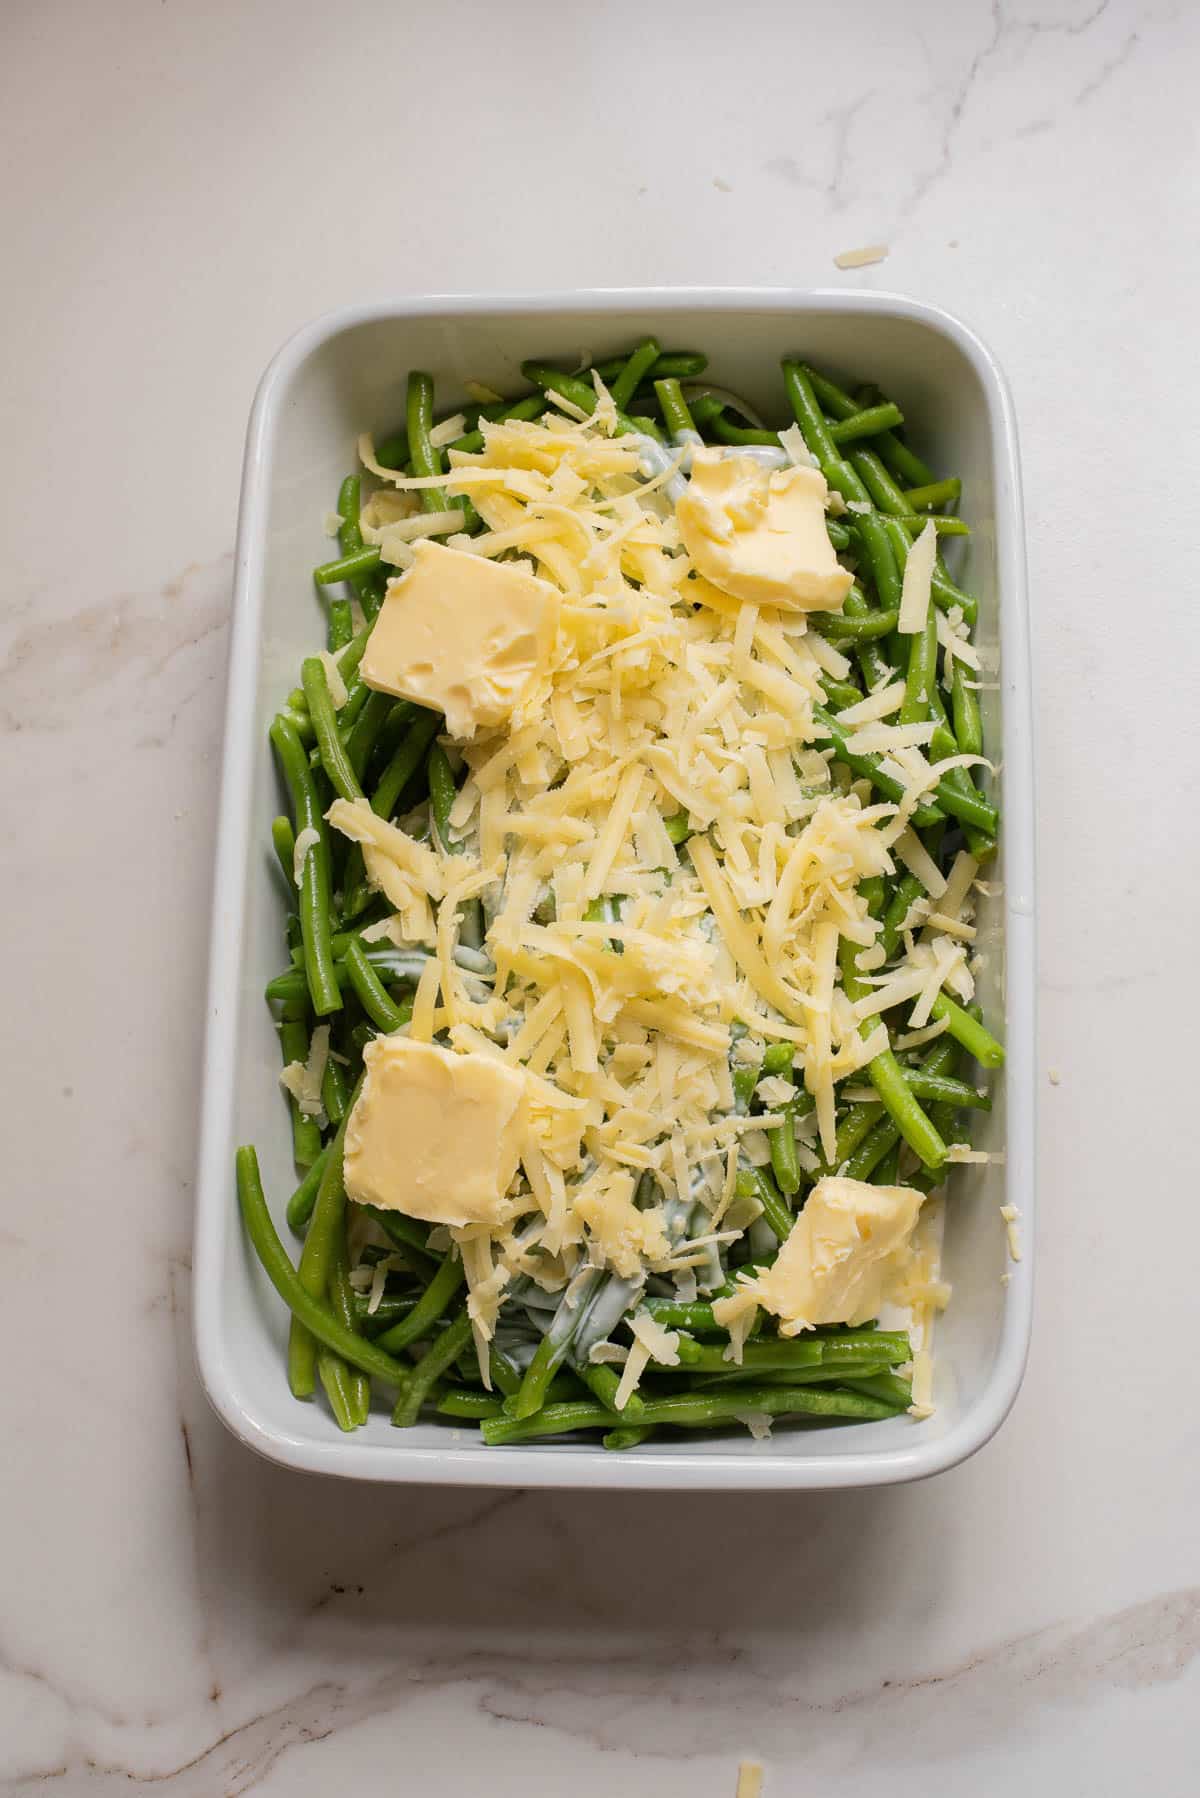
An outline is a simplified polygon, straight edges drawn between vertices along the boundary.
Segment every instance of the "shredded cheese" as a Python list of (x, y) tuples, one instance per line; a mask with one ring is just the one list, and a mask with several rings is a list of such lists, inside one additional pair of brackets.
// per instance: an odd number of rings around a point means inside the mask
[(931, 586), (937, 548), (936, 530), (931, 520), (924, 527), (910, 548), (904, 568), (898, 630), (906, 634), (917, 634), (925, 629), (931, 600)]
[[(611, 397), (600, 383), (594, 417), (566, 401), (540, 421), (480, 421), (481, 451), (451, 450), (444, 475), (414, 478), (381, 467), (367, 438), (360, 459), (382, 484), (363, 506), (363, 537), (403, 566), (420, 536), (460, 530), (468, 496), (485, 529), (454, 542), (461, 580), (500, 555), (554, 589), (553, 627), (502, 723), (480, 716), (471, 735), (444, 736), (459, 780), (446, 844), (419, 811), (396, 823), (338, 797), (326, 813), (329, 826), (361, 846), (367, 877), (392, 910), (368, 938), (423, 951), (406, 1036), (450, 1053), (489, 1057), (525, 1078), (518, 1174), (494, 1217), (451, 1232), (463, 1262), (473, 1334), (486, 1381), (490, 1336), (514, 1279), (534, 1279), (562, 1295), (598, 1271), (629, 1285), (628, 1342), (592, 1341), (588, 1359), (621, 1367), (617, 1406), (625, 1406), (649, 1365), (677, 1365), (680, 1341), (637, 1302), (648, 1274), (675, 1276), (680, 1292), (714, 1293), (722, 1280), (720, 1250), (744, 1231), (760, 1207), (738, 1193), (738, 1169), (769, 1162), (771, 1130), (794, 1129), (804, 1166), (834, 1157), (839, 1089), (888, 1045), (879, 1012), (912, 1003), (912, 1045), (941, 1032), (925, 1020), (941, 987), (963, 990), (975, 864), (964, 854), (944, 878), (907, 822), (923, 791), (968, 757), (930, 763), (931, 724), (898, 724), (905, 683), (895, 680), (841, 712), (854, 749), (886, 755), (905, 792), (901, 805), (876, 803), (868, 785), (834, 779), (813, 714), (825, 676), (849, 676), (848, 657), (770, 595), (741, 600), (701, 575), (668, 496), (685, 451), (644, 474), (638, 440), (618, 435)], [(894, 874), (897, 863), (916, 873), (934, 905), (926, 936), (887, 967), (861, 883)], [(729, 1067), (782, 1040), (816, 1104), (797, 1127), (786, 1080), (761, 1083), (762, 1114), (736, 1115)], [(905, 572), (900, 626), (919, 631), (929, 616), (933, 526), (912, 544)], [(868, 994), (852, 1005), (838, 981), (838, 944), (856, 944)], [(734, 1362), (754, 1321), (755, 1303), (724, 1299)], [(465, 908), (480, 905), (485, 927), (481, 949), (462, 942)], [(797, 428), (779, 438), (795, 470), (812, 463)], [(419, 496), (435, 487), (448, 497), (444, 513), (423, 513)], [(316, 833), (302, 832), (296, 843), (297, 879)], [(461, 416), (439, 428), (440, 445), (464, 435)], [(676, 844), (668, 822), (686, 813), (687, 845)], [(420, 545), (416, 567), (452, 552)], [(756, 1412), (744, 1420), (756, 1435), (770, 1427)], [(312, 1099), (309, 1068), (291, 1078)]]
[(885, 260), (889, 250), (886, 245), (871, 245), (838, 253), (834, 258), (835, 265), (842, 270), (852, 270), (872, 265)]

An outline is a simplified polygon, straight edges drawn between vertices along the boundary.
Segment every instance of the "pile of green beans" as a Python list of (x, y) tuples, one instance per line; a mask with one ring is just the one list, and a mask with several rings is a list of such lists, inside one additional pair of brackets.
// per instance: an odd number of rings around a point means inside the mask
[[(297, 1264), (279, 1239), (252, 1147), (236, 1152), (237, 1195), (248, 1239), (292, 1316), (287, 1363), (291, 1391), (305, 1401), (321, 1390), (340, 1429), (364, 1426), (375, 1393), (386, 1394), (399, 1428), (429, 1416), (474, 1423), (490, 1446), (597, 1432), (606, 1449), (622, 1452), (663, 1433), (740, 1427), (750, 1413), (803, 1425), (887, 1419), (910, 1405), (907, 1335), (839, 1325), (781, 1339), (771, 1316), (758, 1312), (740, 1362), (734, 1362), (712, 1301), (734, 1291), (737, 1273), (770, 1266), (814, 1183), (827, 1173), (929, 1189), (941, 1183), (951, 1144), (966, 1140), (963, 1117), (991, 1104), (971, 1070), (1001, 1067), (1005, 1053), (975, 1008), (941, 993), (931, 1012), (944, 1031), (924, 1050), (885, 1048), (864, 1069), (855, 1096), (839, 1100), (832, 1159), (802, 1149), (795, 1126), (814, 1109), (785, 1045), (768, 1045), (760, 1061), (730, 1064), (736, 1111), (769, 1111), (758, 1089), (764, 1078), (792, 1083), (784, 1127), (769, 1130), (770, 1164), (740, 1166), (736, 1193), (758, 1203), (759, 1222), (719, 1256), (720, 1281), (695, 1299), (680, 1298), (667, 1281), (628, 1284), (598, 1273), (569, 1330), (548, 1299), (512, 1294), (491, 1345), (487, 1382), (478, 1371), (459, 1255), (424, 1224), (395, 1212), (353, 1206), (346, 1197), (342, 1147), (370, 1039), (405, 1027), (426, 950), (377, 941), (368, 928), (389, 911), (367, 883), (360, 850), (331, 833), (324, 816), (333, 798), (360, 800), (452, 853), (456, 764), (439, 742), (440, 716), (368, 689), (358, 667), (390, 576), (377, 548), (363, 541), (361, 479), (349, 474), (337, 493), (339, 555), (313, 571), (345, 699), (335, 706), (326, 660), (311, 655), (269, 731), (289, 809), (274, 820), (271, 845), (287, 890), (287, 965), (266, 987), (286, 1065), (307, 1061), (318, 1029), (327, 1033), (320, 1110), (289, 1100), (297, 1183), (286, 1203), (287, 1224), (304, 1239)], [(846, 672), (829, 678), (814, 717), (837, 780), (864, 780), (881, 800), (899, 801), (903, 790), (879, 756), (853, 752), (838, 713), (881, 686), (903, 681), (902, 723), (931, 722), (934, 759), (983, 753), (976, 687), (963, 661), (947, 663), (934, 608), (973, 625), (978, 607), (937, 555), (927, 629), (907, 638), (897, 632), (904, 567), (912, 539), (932, 517), (940, 540), (968, 537), (958, 477), (937, 475), (909, 445), (901, 406), (872, 388), (850, 388), (800, 359), (782, 366), (786, 407), (842, 509), (829, 516), (830, 539), (856, 576), (841, 612), (809, 621), (846, 658)], [(705, 385), (706, 357), (647, 339), (626, 353), (579, 370), (524, 363), (529, 394), (465, 409), (456, 450), (478, 451), (487, 422), (537, 419), (557, 402), (591, 415), (603, 382), (615, 401), (618, 431), (665, 443), (779, 449), (781, 428), (765, 429), (723, 389)], [(917, 805), (910, 820), (933, 864), (944, 872), (964, 845), (981, 863), (994, 854), (999, 813), (968, 770), (956, 768)], [(581, 1321), (607, 1304), (608, 1340), (629, 1346), (628, 1319), (637, 1303), (677, 1338), (677, 1361), (648, 1365), (636, 1394), (616, 1409), (617, 1371), (579, 1351)], [(433, 442), (436, 408), (432, 378), (417, 371), (408, 378), (403, 426), (376, 448), (381, 466), (435, 479), (447, 473), (446, 453)], [(886, 959), (894, 958), (924, 892), (919, 877), (903, 870), (865, 884)], [(464, 916), (459, 951), (466, 977), (487, 984), (481, 923)], [(427, 512), (461, 511), (468, 533), (482, 528), (474, 507), (432, 486), (418, 491)], [(841, 941), (841, 985), (852, 1000), (867, 991), (854, 943)], [(372, 1278), (369, 1298), (350, 1266), (350, 1243), (370, 1236), (358, 1263)], [(683, 811), (664, 821), (672, 841), (685, 846), (692, 827)], [(891, 1042), (903, 1019), (884, 1015), (862, 1029), (884, 1024)]]

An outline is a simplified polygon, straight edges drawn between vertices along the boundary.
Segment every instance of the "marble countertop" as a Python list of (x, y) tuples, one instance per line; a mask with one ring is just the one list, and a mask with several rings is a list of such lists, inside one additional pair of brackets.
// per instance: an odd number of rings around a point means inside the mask
[[(1199, 883), (1200, 637), (1195, 589), (1197, 79), (1200, 15), (1185, 5), (1076, 0), (943, 6), (674, 3), (293, 7), (280, 0), (55, 0), (8, 14), (4, 58), (3, 488), (8, 527), (0, 702), (5, 758), (5, 1100), (14, 1129), (1, 1230), (4, 1579), (0, 1615), (0, 1791), (287, 1798), (334, 1789), (731, 1798), (740, 1756), (764, 1759), (768, 1794), (1085, 1793), (1194, 1793), (1200, 1644), (1196, 1395), (1191, 1369), (1196, 1260), (1193, 908)], [(1015, 387), (1025, 458), (1040, 750), (1042, 1195), (1038, 1320), (1025, 1392), (996, 1441), (961, 1469), (918, 1487), (840, 1495), (683, 1498), (360, 1488), (287, 1473), (251, 1457), (211, 1416), (191, 1366), (189, 1262), (208, 905), (237, 493), (244, 421), (260, 369), (294, 327), (340, 302), (425, 290), (721, 282), (890, 287), (959, 311), (995, 349)], [(834, 253), (875, 241), (891, 246), (884, 265), (842, 275)]]

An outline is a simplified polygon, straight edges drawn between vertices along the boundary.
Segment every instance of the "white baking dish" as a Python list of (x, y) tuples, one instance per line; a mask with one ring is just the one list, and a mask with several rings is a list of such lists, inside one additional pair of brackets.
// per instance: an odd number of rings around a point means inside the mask
[[(1004, 378), (981, 342), (945, 312), (892, 295), (836, 292), (658, 290), (505, 297), (439, 296), (348, 309), (312, 324), (281, 349), (263, 377), (251, 415), (242, 488), (215, 890), (194, 1268), (196, 1345), (202, 1379), (215, 1409), (240, 1439), (274, 1460), (308, 1470), (375, 1480), (657, 1489), (841, 1488), (919, 1478), (958, 1463), (988, 1440), (1011, 1407), (1023, 1373), (1031, 1316), (1035, 1142), (1033, 758), (1023, 536), (1015, 422)], [(567, 1441), (494, 1450), (446, 1420), (396, 1432), (382, 1410), (362, 1432), (343, 1437), (323, 1407), (293, 1400), (284, 1371), (287, 1316), (243, 1237), (233, 1189), (234, 1146), (254, 1141), (284, 1240), (283, 1204), (294, 1183), (287, 1112), (279, 1097), (279, 1045), (261, 991), (281, 961), (282, 917), (268, 831), (280, 799), (266, 735), (270, 719), (321, 632), (309, 572), (330, 550), (322, 526), (361, 429), (387, 432), (401, 415), (405, 373), (414, 366), (432, 371), (441, 408), (458, 403), (469, 378), (518, 393), (521, 358), (604, 357), (652, 331), (666, 344), (705, 350), (712, 374), (776, 416), (782, 414), (781, 356), (799, 353), (844, 374), (878, 381), (902, 406), (916, 444), (937, 469), (961, 473), (973, 536), (964, 575), (980, 600), (978, 642), (999, 671), (999, 689), (983, 693), (989, 747), (1001, 750), (1002, 894), (983, 905), (981, 994), (989, 1020), (1006, 1035), (1010, 1057), (990, 1115), (977, 1114), (979, 1147), (1006, 1150), (1006, 1161), (956, 1168), (948, 1208), (944, 1264), (954, 1295), (936, 1338), (935, 1415), (826, 1430), (778, 1429), (770, 1441), (700, 1435), (617, 1454)], [(1008, 1201), (1022, 1210), (1023, 1259), (1010, 1264), (1000, 1207)]]

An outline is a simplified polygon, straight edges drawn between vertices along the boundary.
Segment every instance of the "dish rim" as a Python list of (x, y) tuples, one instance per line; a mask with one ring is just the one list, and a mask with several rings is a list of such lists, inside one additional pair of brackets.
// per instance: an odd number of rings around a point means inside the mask
[[(200, 1382), (219, 1417), (239, 1440), (271, 1461), (301, 1470), (389, 1483), (677, 1491), (832, 1490), (908, 1482), (956, 1467), (988, 1442), (1012, 1409), (1025, 1372), (1032, 1323), (1036, 1127), (1034, 755), (1025, 545), (1016, 421), (1007, 380), (991, 351), (968, 325), (940, 307), (890, 292), (821, 289), (656, 286), (499, 294), (430, 294), (352, 304), (327, 312), (293, 334), (272, 357), (256, 389), (248, 427), (240, 493), (212, 905), (193, 1261), (193, 1335)], [(1012, 1267), (993, 1365), (981, 1393), (946, 1434), (861, 1453), (755, 1456), (752, 1443), (740, 1455), (667, 1457), (649, 1447), (618, 1456), (589, 1444), (570, 1450), (533, 1445), (494, 1450), (450, 1428), (438, 1445), (307, 1439), (264, 1424), (243, 1396), (222, 1323), (220, 1283), (228, 1230), (234, 1226), (232, 1155), (241, 936), (229, 928), (225, 895), (242, 892), (250, 843), (257, 700), (271, 457), (282, 397), (303, 362), (344, 331), (389, 320), (677, 311), (823, 313), (902, 318), (949, 340), (973, 368), (985, 400), (994, 464), (998, 613), (1003, 622), (1003, 749), (1005, 773), (1005, 893), (1007, 1090), (1006, 1197), (1019, 1193), (1025, 1233), (1024, 1257)]]

